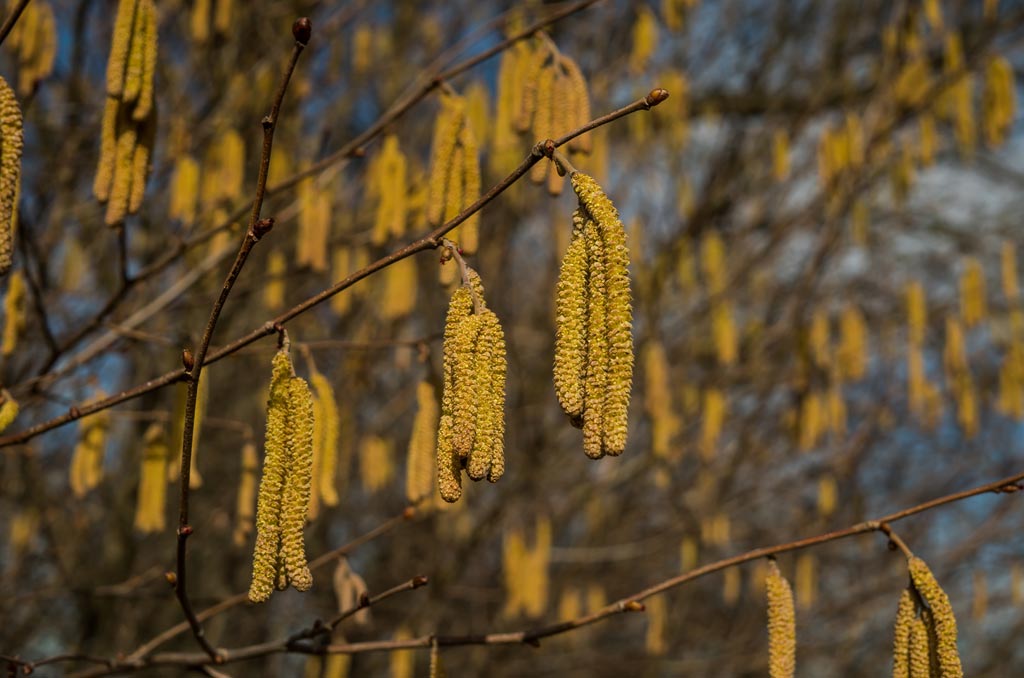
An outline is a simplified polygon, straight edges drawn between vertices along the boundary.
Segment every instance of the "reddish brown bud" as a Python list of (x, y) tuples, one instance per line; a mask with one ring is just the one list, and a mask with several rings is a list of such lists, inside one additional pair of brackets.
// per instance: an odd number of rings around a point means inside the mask
[(428, 581), (428, 577), (423, 575), (416, 575), (412, 580), (412, 588), (418, 588), (427, 585)]
[(183, 366), (186, 370), (190, 372), (193, 368), (195, 363), (194, 358), (192, 351), (188, 348), (183, 348), (181, 357)]
[(189, 536), (193, 533), (193, 529), (191, 525), (186, 525), (180, 528), (179, 528), (178, 532), (179, 536), (185, 537)]
[(310, 19), (307, 17), (301, 17), (294, 22), (292, 28), (292, 33), (296, 41), (304, 46), (307, 45), (311, 36), (312, 26)]
[(403, 514), (403, 519), (410, 520), (415, 517), (416, 513), (415, 507), (409, 506), (404, 509)]
[(631, 611), (636, 612), (643, 611), (646, 609), (644, 604), (636, 600), (632, 600), (625, 603), (623, 609), (626, 611)]
[(669, 92), (662, 88), (656, 88), (649, 93), (645, 99), (647, 106), (652, 107), (658, 105), (669, 97)]
[(255, 240), (259, 240), (272, 230), (275, 222), (274, 217), (270, 217), (261, 219), (255, 223), (252, 229), (252, 236)]
[(543, 144), (543, 153), (546, 158), (551, 158), (556, 148), (555, 142), (551, 139), (547, 139)]
[(171, 571), (164, 572), (164, 577), (168, 584), (172, 586), (176, 586), (177, 578), (175, 573)]

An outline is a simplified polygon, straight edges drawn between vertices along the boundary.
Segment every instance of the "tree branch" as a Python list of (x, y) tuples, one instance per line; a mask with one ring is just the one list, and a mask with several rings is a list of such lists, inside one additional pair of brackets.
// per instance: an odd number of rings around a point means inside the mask
[(285, 69), (270, 112), (263, 120), (263, 143), (255, 197), (252, 204), (248, 228), (231, 269), (213, 306), (201, 340), (195, 351), (188, 375), (188, 387), (182, 439), (176, 569), (174, 580), (175, 593), (196, 640), (215, 663), (219, 663), (219, 656), (205, 637), (204, 631), (192, 608), (187, 592), (187, 539), (194, 531), (189, 521), (190, 475), (198, 389), (205, 358), (220, 315), (234, 285), (253, 247), (272, 227), (274, 219), (259, 219), (266, 190), (266, 183), (276, 125), (286, 90), (299, 58), (309, 40), (310, 22), (304, 17), (295, 22), (292, 30), (295, 40), (289, 61)]
[[(296, 305), (243, 336), (224, 346), (209, 353), (202, 362), (204, 366), (215, 362), (262, 338), (276, 333), (278, 327), (372, 274), (416, 253), (440, 247), (440, 238), (477, 212), (525, 175), (531, 167), (544, 157), (545, 147), (558, 148), (581, 134), (636, 112), (649, 110), (668, 97), (668, 92), (657, 87), (648, 95), (591, 122), (556, 139), (536, 143), (523, 161), (513, 172), (453, 218), (430, 233), (357, 271), (330, 287)], [(188, 378), (189, 372), (181, 368), (104, 399), (70, 408), (66, 414), (35, 425), (20, 432), (0, 437), (0, 449), (23, 443), (41, 434), (94, 413), (154, 391), (167, 385)]]

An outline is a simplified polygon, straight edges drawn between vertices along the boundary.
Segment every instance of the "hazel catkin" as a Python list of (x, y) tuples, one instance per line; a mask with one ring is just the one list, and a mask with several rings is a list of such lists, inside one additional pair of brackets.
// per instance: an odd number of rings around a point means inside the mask
[(592, 458), (621, 454), (625, 447), (633, 365), (632, 317), (630, 282), (628, 270), (629, 256), (624, 228), (612, 203), (592, 178), (580, 172), (572, 172), (571, 181), (580, 204), (573, 218), (574, 236), (562, 265), (556, 301), (556, 344), (554, 378), (560, 402), (573, 423), (584, 428), (584, 452)]
[(796, 640), (795, 611), (792, 589), (787, 581), (782, 575), (775, 561), (771, 560), (769, 564), (766, 585), (768, 616), (769, 652), (769, 675), (773, 678), (793, 678), (795, 671)]
[(908, 567), (914, 588), (928, 607), (931, 623), (932, 651), (939, 670), (940, 678), (963, 678), (963, 672), (957, 646), (957, 626), (953, 610), (948, 597), (936, 580), (925, 562), (916, 556), (908, 558)]
[(438, 485), (442, 498), (449, 502), (457, 501), (461, 494), (461, 469), (466, 468), (468, 475), (476, 481), (485, 478), (495, 483), (504, 472), (504, 409), (506, 366), (504, 334), (497, 317), (486, 305), (481, 282), (476, 272), (467, 267), (464, 284), (453, 293), (446, 320), (444, 350), (444, 379), (437, 445)]
[(0, 76), (0, 276), (6, 275), (12, 265), (17, 218), (17, 205), (20, 192), (21, 159), (23, 146), (23, 124), (21, 111), (14, 93), (6, 81)]
[(308, 509), (312, 476), (313, 436), (313, 398), (306, 381), (294, 375), (287, 346), (278, 351), (273, 360), (270, 393), (268, 401), (264, 468), (257, 501), (257, 537), (254, 552), (252, 583), (248, 595), (251, 602), (262, 602), (268, 599), (275, 586), (281, 590), (290, 584), (300, 591), (308, 590), (313, 582), (305, 557), (303, 530)]

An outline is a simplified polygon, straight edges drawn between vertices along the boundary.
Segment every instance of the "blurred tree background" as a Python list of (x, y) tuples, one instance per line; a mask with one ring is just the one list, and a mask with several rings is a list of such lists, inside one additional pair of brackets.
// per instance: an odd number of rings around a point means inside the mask
[[(574, 149), (573, 164), (599, 181), (622, 214), (631, 246), (636, 360), (628, 446), (623, 456), (591, 461), (556, 401), (551, 379), (554, 288), (576, 198), (538, 163), (539, 186), (523, 179), (481, 210), (477, 248), (469, 228), (455, 230), (505, 330), (508, 352), (505, 477), (495, 485), (469, 483), (458, 505), (422, 501), (414, 518), (393, 520), (408, 504), (406, 462), (421, 381), (438, 389), (450, 264), (432, 250), (400, 261), (285, 323), (300, 375), (323, 374), (335, 392), (339, 431), (337, 468), (305, 533), (311, 559), (385, 525), (344, 559), (326, 558), (309, 593), (280, 592), (264, 605), (234, 604), (204, 621), (214, 646), (233, 648), (285, 637), (355, 601), (361, 576), (371, 595), (423, 574), (430, 585), (383, 601), (340, 626), (333, 643), (515, 631), (575, 618), (702, 564), (847, 526), (1020, 472), (1024, 407), (1024, 316), (1018, 284), (1019, 206), (1024, 169), (1015, 84), (1024, 35), (1024, 3), (1007, 0), (595, 2), (440, 84), (433, 77), (574, 3), (421, 2), (159, 2), (152, 167), (138, 213), (119, 220), (93, 198), (104, 111), (104, 81), (117, 3), (93, 0), (32, 0), (0, 50), (0, 71), (16, 90), (24, 115), (25, 144), (14, 268), (6, 278), (2, 383), (21, 410), (0, 441), (0, 654), (35, 659), (69, 652), (109, 658), (128, 653), (183, 619), (163, 572), (173, 568), (178, 485), (142, 481), (147, 461), (163, 475), (161, 439), (170, 451), (170, 477), (179, 454), (184, 382), (172, 383), (75, 423), (22, 437), (26, 429), (180, 368), (182, 348), (195, 347), (242, 233), (259, 163), (261, 126), (287, 58), (294, 17), (310, 16), (314, 29), (278, 120), (265, 213), (278, 222), (255, 249), (224, 310), (211, 346), (225, 346), (349, 274), (423, 235), (477, 197), (443, 209), (429, 185), (434, 120), (452, 101), (464, 111), (484, 192), (511, 172), (539, 139), (565, 134), (584, 114), (571, 70), (580, 69), (594, 118), (663, 86), (669, 100), (593, 131), (589, 153)], [(520, 645), (441, 648), (449, 676), (752, 676), (768, 674), (764, 581), (768, 563), (763, 559), (714, 573), (644, 600), (646, 609), (543, 640), (538, 649)], [(245, 592), (251, 575), (253, 484), (259, 475), (273, 335), (209, 365), (203, 372), (192, 506), (189, 593), (199, 611)], [(1024, 516), (1013, 493), (989, 493), (915, 515), (893, 526), (943, 583), (959, 619), (961, 656), (969, 676), (1007, 676), (1024, 666)], [(796, 593), (798, 675), (878, 676), (891, 670), (893, 621), (907, 566), (876, 532), (781, 554), (777, 562)], [(223, 667), (230, 675), (425, 675), (429, 651), (359, 652), (349, 662), (282, 652)], [(540, 59), (549, 87), (512, 86), (512, 72)], [(352, 147), (346, 145), (421, 89), (429, 94)], [(73, 661), (36, 670), (42, 675), (106, 670)], [(156, 651), (198, 651), (187, 628)], [(148, 668), (143, 675), (179, 675), (180, 667)]]

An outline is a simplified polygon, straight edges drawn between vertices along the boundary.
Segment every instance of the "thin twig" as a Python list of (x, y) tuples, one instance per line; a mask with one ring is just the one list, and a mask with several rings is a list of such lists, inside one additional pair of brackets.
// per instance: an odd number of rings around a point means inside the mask
[[(882, 530), (884, 525), (945, 505), (990, 492), (1019, 493), (1022, 489), (1019, 484), (1024, 478), (1024, 472), (956, 493), (945, 495), (882, 517), (816, 536), (756, 549), (705, 565), (675, 577), (670, 578), (610, 604), (592, 613), (570, 620), (537, 628), (512, 632), (453, 636), (426, 636), (404, 640), (393, 640), (329, 645), (324, 648), (301, 645), (288, 646), (278, 640), (239, 648), (222, 650), (221, 657), (226, 663), (286, 652), (318, 654), (325, 653), (357, 654), (367, 652), (430, 647), (435, 642), (440, 646), (527, 644), (536, 646), (541, 639), (569, 632), (622, 613), (645, 610), (641, 600), (721, 570), (782, 553), (803, 549), (865, 533)], [(184, 666), (201, 665), (209, 660), (201, 653), (168, 653), (153, 654), (143, 662), (119, 665), (82, 674), (82, 678), (101, 676), (155, 666)]]
[(0, 46), (4, 42), (25, 9), (31, 0), (20, 0), (5, 20), (2, 26), (0, 26)]
[[(544, 155), (545, 143), (537, 143), (518, 167), (504, 179), (454, 217), (430, 233), (357, 271), (330, 287), (296, 305), (243, 336), (209, 353), (203, 362), (204, 367), (234, 353), (260, 339), (276, 333), (277, 328), (370, 275), (414, 254), (439, 247), (441, 238), (502, 193), (527, 173)], [(188, 377), (188, 372), (182, 368), (150, 380), (113, 396), (86, 404), (71, 407), (66, 414), (35, 425), (20, 432), (0, 437), (0, 449), (25, 442), (43, 433), (97, 412), (138, 397)], [(662, 89), (655, 89), (645, 97), (595, 120), (554, 140), (547, 140), (547, 146), (559, 147), (583, 133), (636, 112), (649, 110), (665, 99), (668, 93)]]
[(176, 576), (174, 580), (175, 593), (196, 640), (215, 663), (219, 663), (220, 657), (206, 638), (201, 623), (196, 617), (187, 594), (187, 541), (193, 530), (189, 522), (190, 473), (196, 409), (200, 379), (206, 355), (222, 309), (255, 244), (272, 228), (273, 220), (259, 218), (266, 190), (266, 183), (273, 145), (273, 138), (283, 99), (299, 58), (309, 40), (309, 20), (304, 18), (296, 21), (293, 27), (295, 39), (291, 55), (283, 74), (269, 114), (263, 120), (263, 141), (257, 185), (247, 231), (239, 248), (238, 253), (212, 309), (201, 340), (194, 353), (188, 376), (188, 386), (182, 440), (179, 506), (179, 524), (177, 534)]

